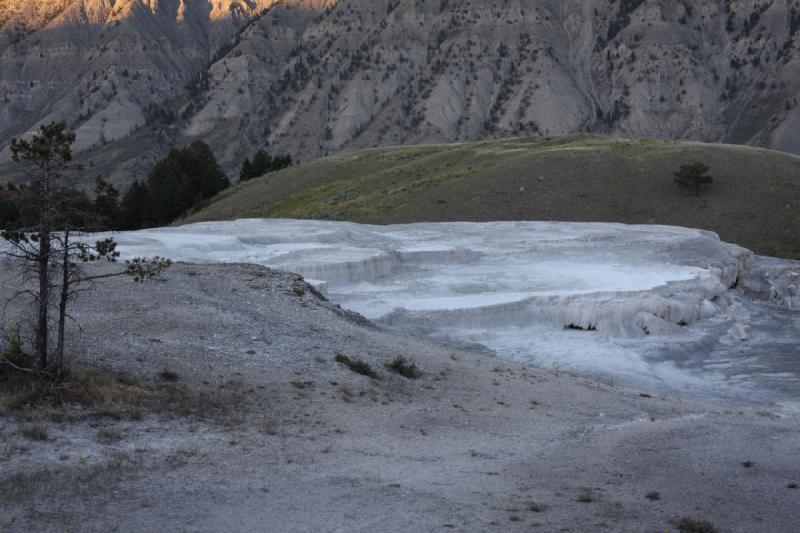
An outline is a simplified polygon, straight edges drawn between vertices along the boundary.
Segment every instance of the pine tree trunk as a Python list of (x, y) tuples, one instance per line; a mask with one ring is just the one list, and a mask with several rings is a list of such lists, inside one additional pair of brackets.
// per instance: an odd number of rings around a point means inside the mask
[(48, 372), (49, 356), (49, 316), (50, 288), (49, 269), (52, 244), (51, 239), (51, 214), (52, 205), (51, 196), (50, 169), (46, 162), (42, 167), (42, 178), (41, 182), (42, 190), (40, 219), (39, 223), (38, 271), (39, 290), (38, 295), (38, 313), (35, 344), (39, 362), (39, 372)]
[(39, 251), (37, 259), (38, 265), (38, 279), (39, 283), (38, 300), (38, 313), (35, 344), (36, 344), (36, 350), (39, 360), (39, 370), (43, 372), (47, 370), (48, 364), (48, 315), (49, 293), (49, 268), (50, 242), (50, 235), (49, 231), (45, 229), (40, 234)]
[(63, 240), (62, 275), (62, 279), (59, 304), (59, 311), (56, 356), (56, 372), (59, 379), (65, 376), (64, 361), (65, 328), (66, 312), (69, 294), (69, 230), (65, 228)]

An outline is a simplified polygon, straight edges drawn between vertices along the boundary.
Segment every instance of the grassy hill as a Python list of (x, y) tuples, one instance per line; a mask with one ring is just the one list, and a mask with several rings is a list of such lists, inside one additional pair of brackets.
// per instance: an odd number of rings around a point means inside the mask
[[(459, 144), (374, 149), (329, 157), (281, 171), (227, 190), (183, 222), (266, 217), (331, 219), (380, 224), (432, 221), (555, 220), (562, 221), (604, 221), (688, 226), (716, 231), (724, 240), (735, 242), (763, 254), (800, 259), (800, 157), (751, 147), (668, 141), (632, 141), (593, 136), (576, 136), (550, 139), (520, 139)], [(673, 172), (681, 165), (695, 160), (709, 165), (716, 182), (699, 198), (688, 195), (673, 182)]]

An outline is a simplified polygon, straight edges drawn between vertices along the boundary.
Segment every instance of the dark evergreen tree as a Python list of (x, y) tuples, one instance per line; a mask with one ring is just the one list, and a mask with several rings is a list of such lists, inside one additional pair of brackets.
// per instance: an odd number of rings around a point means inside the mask
[(711, 167), (699, 162), (694, 163), (682, 165), (678, 171), (674, 175), (674, 181), (682, 187), (693, 192), (695, 196), (699, 196), (703, 186), (714, 183), (714, 178), (707, 174)]
[(273, 161), (273, 171), (275, 171), (290, 167), (293, 163), (290, 155), (287, 154), (282, 156), (277, 156)]
[(262, 149), (257, 152), (254, 157), (253, 162), (255, 177), (259, 177), (273, 170), (273, 159)]
[(8, 229), (17, 224), (20, 218), (20, 213), (15, 200), (18, 195), (18, 191), (15, 189), (7, 189), (0, 185), (0, 229)]
[(150, 225), (149, 209), (150, 205), (150, 195), (146, 184), (137, 180), (131, 186), (125, 194), (120, 204), (119, 223), (119, 229), (130, 230), (139, 229)]
[(240, 182), (247, 181), (255, 177), (253, 163), (247, 157), (242, 165), (240, 173)]
[[(104, 226), (99, 220), (96, 214), (94, 204), (87, 194), (83, 191), (67, 189), (58, 192), (54, 194), (54, 198), (61, 213), (61, 219), (63, 224), (72, 229), (79, 229), (82, 231), (90, 231), (104, 228)], [(23, 217), (23, 221), (29, 224), (32, 222), (30, 218)], [(27, 198), (27, 194), (22, 197)]]
[(183, 168), (189, 172), (189, 183), (185, 184), (190, 188), (186, 197), (191, 197), (192, 190), (196, 188), (194, 201), (186, 208), (190, 208), (199, 201), (211, 198), (230, 186), (230, 181), (218, 163), (211, 149), (205, 142), (196, 141), (182, 151), (182, 160)]
[(172, 149), (165, 158), (158, 162), (148, 177), (146, 184), (149, 194), (149, 200), (145, 210), (150, 223), (157, 226), (167, 224), (180, 216), (193, 201), (193, 191), (189, 188), (190, 178), (182, 163), (182, 150)]
[(292, 161), (291, 156), (287, 155), (272, 157), (263, 149), (257, 152), (254, 156), (252, 162), (247, 158), (242, 165), (242, 170), (240, 176), (240, 181), (247, 181), (264, 175), (268, 173), (277, 171), (292, 165)]
[(201, 202), (208, 200), (230, 185), (229, 179), (222, 170), (209, 146), (201, 141), (196, 141), (184, 148), (171, 150), (165, 158), (158, 162), (144, 183), (134, 183), (124, 196), (121, 207), (121, 226), (125, 229), (134, 229), (166, 225), (187, 214)]
[(97, 177), (95, 184), (95, 190), (94, 211), (97, 215), (99, 227), (103, 229), (116, 229), (119, 224), (120, 207), (119, 202), (119, 191), (112, 185), (105, 181), (102, 177)]

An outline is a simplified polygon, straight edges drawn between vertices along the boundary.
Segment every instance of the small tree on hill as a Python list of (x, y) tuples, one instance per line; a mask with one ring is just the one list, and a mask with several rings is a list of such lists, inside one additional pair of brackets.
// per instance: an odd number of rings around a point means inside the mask
[(246, 158), (242, 165), (240, 173), (240, 182), (251, 180), (254, 176), (254, 167), (252, 163), (249, 158)]
[(253, 177), (259, 177), (273, 170), (274, 166), (273, 159), (264, 149), (257, 151), (253, 158)]
[(714, 183), (714, 178), (707, 174), (710, 169), (710, 167), (702, 163), (696, 162), (682, 165), (678, 171), (674, 173), (674, 181), (680, 186), (688, 191), (692, 191), (695, 196), (699, 196), (702, 188), (706, 185)]
[[(41, 127), (30, 141), (13, 139), (11, 145), (12, 159), (21, 166), (30, 181), (20, 191), (16, 202), (20, 209), (20, 217), (14, 227), (7, 227), (0, 234), (7, 244), (3, 254), (14, 260), (21, 270), (23, 287), (17, 295), (28, 295), (32, 297), (36, 315), (33, 331), (35, 358), (31, 368), (24, 368), (0, 355), (0, 363), (57, 379), (63, 378), (68, 372), (65, 362), (65, 340), (68, 305), (77, 290), (91, 281), (112, 276), (129, 275), (137, 282), (157, 275), (170, 265), (170, 261), (159, 258), (129, 260), (122, 271), (99, 274), (87, 273), (80, 265), (102, 259), (115, 263), (119, 256), (113, 238), (90, 243), (80, 234), (87, 228), (94, 228), (95, 206), (86, 195), (75, 191), (73, 181), (82, 168), (72, 163), (71, 146), (75, 139), (74, 133), (67, 131), (65, 123), (54, 123)], [(51, 347), (52, 308), (57, 309), (56, 343)]]

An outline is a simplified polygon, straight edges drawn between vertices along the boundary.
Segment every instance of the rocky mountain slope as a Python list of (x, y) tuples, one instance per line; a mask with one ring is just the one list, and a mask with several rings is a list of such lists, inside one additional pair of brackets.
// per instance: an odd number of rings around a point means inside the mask
[(50, 120), (66, 120), (78, 130), (80, 149), (90, 152), (100, 171), (122, 181), (144, 172), (168, 147), (198, 137), (210, 142), (230, 172), (258, 147), (287, 152), (300, 159), (371, 146), (470, 140), (497, 137), (597, 132), (631, 136), (753, 144), (800, 154), (800, 53), (800, 3), (796, 0), (609, 0), (503, 0), (490, 3), (443, 0), (219, 0), (210, 3), (179, 0), (0, 0), (0, 141), (6, 162), (8, 140)]

